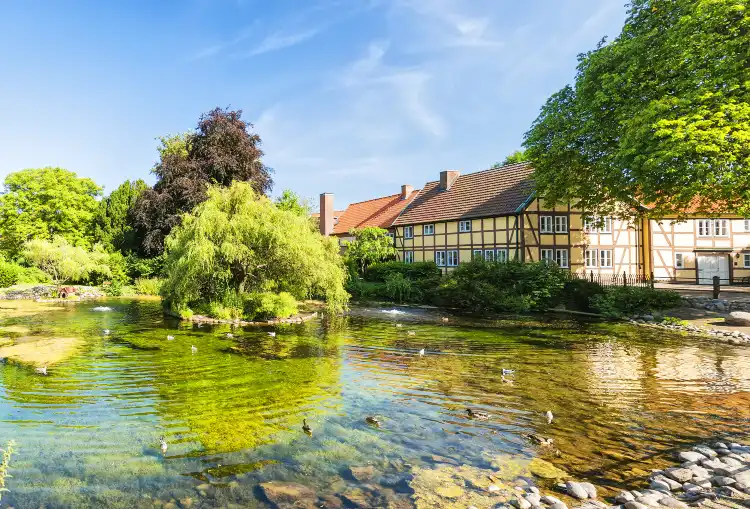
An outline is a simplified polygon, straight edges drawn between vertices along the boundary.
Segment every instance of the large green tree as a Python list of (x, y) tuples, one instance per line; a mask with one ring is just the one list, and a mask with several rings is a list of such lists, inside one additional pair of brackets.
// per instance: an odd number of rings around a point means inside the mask
[(99, 242), (109, 251), (119, 251), (126, 254), (138, 248), (133, 227), (133, 209), (138, 197), (149, 187), (142, 179), (132, 182), (128, 180), (123, 183), (108, 196), (101, 200), (94, 218), (94, 238)]
[(143, 254), (150, 256), (161, 254), (164, 248), (164, 239), (174, 227), (180, 224), (181, 216), (206, 199), (209, 186), (215, 185), (227, 187), (234, 181), (247, 181), (257, 194), (266, 194), (272, 187), (271, 170), (262, 163), (261, 139), (257, 134), (248, 131), (253, 125), (242, 120), (240, 110), (234, 111), (217, 108), (201, 116), (196, 131), (180, 135), (161, 138), (160, 160), (152, 170), (158, 180), (153, 188), (142, 193), (134, 209), (134, 216)]
[(92, 244), (92, 220), (98, 206), (96, 199), (101, 193), (101, 188), (91, 179), (78, 177), (75, 173), (61, 168), (46, 167), (37, 169), (25, 169), (8, 175), (4, 182), (5, 193), (0, 197), (0, 247), (11, 256), (17, 256), (25, 242), (32, 239), (52, 240), (56, 236), (62, 237), (72, 244), (88, 247)]
[(362, 276), (370, 265), (376, 263), (395, 259), (397, 252), (395, 248), (393, 238), (389, 235), (387, 230), (377, 227), (365, 227), (358, 229), (353, 229), (349, 232), (354, 238), (354, 240), (345, 242), (346, 252), (346, 262), (352, 272)]
[(167, 239), (166, 281), (162, 287), (162, 294), (167, 304), (175, 311), (184, 312), (189, 309), (216, 315), (218, 310), (231, 316), (253, 317), (268, 298), (283, 292), (299, 299), (315, 296), (324, 298), (330, 310), (341, 310), (348, 298), (344, 286), (346, 275), (335, 239), (323, 237), (311, 229), (307, 217), (278, 208), (266, 197), (258, 194), (249, 182), (234, 182), (231, 187), (213, 186), (208, 189), (208, 199), (184, 216), (182, 224), (174, 228)]
[(622, 33), (612, 42), (580, 56), (575, 82), (550, 97), (526, 136), (524, 145), (535, 168), (536, 186), (541, 195), (554, 202), (578, 201), (583, 209), (594, 212), (617, 212), (618, 203), (646, 204), (655, 216), (690, 210), (750, 213), (750, 2), (746, 0), (632, 0)]

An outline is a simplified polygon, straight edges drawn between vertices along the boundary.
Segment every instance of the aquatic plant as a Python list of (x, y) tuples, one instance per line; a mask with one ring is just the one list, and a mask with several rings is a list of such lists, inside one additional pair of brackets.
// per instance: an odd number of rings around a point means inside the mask
[(0, 501), (2, 498), (2, 493), (9, 491), (5, 486), (6, 484), (6, 479), (12, 477), (8, 472), (11, 458), (15, 444), (15, 440), (11, 440), (6, 444), (6, 448), (2, 452), (2, 460), (0, 460)]

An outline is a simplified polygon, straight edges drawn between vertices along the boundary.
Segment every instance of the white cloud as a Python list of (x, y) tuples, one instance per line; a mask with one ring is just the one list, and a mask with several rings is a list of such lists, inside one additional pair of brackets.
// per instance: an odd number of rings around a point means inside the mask
[(268, 36), (264, 39), (253, 49), (246, 53), (238, 53), (232, 56), (239, 57), (251, 57), (274, 51), (276, 51), (291, 47), (301, 43), (315, 36), (321, 31), (323, 27), (318, 27), (293, 33), (275, 33)]

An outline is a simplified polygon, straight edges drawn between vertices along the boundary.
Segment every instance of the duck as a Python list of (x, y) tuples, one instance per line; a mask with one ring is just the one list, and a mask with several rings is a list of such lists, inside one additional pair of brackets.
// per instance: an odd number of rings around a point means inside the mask
[(424, 356), (425, 354), (425, 348), (423, 348), (418, 351), (420, 352), (418, 352), (420, 356)]
[(170, 341), (175, 339), (174, 336), (170, 335), (168, 335), (167, 338), (168, 341)]
[(303, 419), (303, 424), (302, 429), (306, 434), (311, 435), (312, 433), (312, 428), (307, 424), (306, 419)]
[(196, 347), (193, 345), (191, 345), (191, 351), (192, 353), (196, 353), (198, 351), (197, 347)]
[(551, 424), (554, 418), (553, 413), (549, 410), (545, 413), (547, 420), (548, 424)]
[(44, 366), (35, 368), (35, 372), (42, 375), (47, 376), (48, 374), (47, 370), (47, 366), (46, 365)]
[(407, 331), (407, 335), (410, 336), (415, 336), (416, 334), (416, 332), (414, 331)]
[(368, 416), (365, 418), (365, 422), (370, 425), (377, 427), (380, 427), (381, 423), (379, 419), (373, 416)]
[(232, 338), (234, 337), (232, 333), (228, 333), (227, 332), (226, 337), (231, 339)]
[(449, 318), (447, 317), (442, 317), (441, 320), (444, 324), (445, 323), (449, 322)]
[(485, 420), (490, 419), (491, 415), (485, 412), (481, 411), (475, 411), (470, 408), (467, 408), (466, 412), (469, 417), (470, 418), (478, 420)]
[(166, 441), (165, 440), (164, 436), (161, 436), (159, 439), (160, 443), (160, 447), (162, 454), (166, 454), (168, 447), (168, 445)]
[(525, 435), (530, 441), (541, 446), (548, 447), (553, 445), (553, 438), (546, 438), (536, 434), (531, 434)]
[(110, 334), (110, 330), (108, 329), (104, 329), (103, 332), (104, 335), (108, 335)]
[(502, 374), (505, 375), (515, 374), (515, 369), (511, 369), (503, 368), (502, 370)]
[(276, 337), (276, 332), (267, 332), (268, 336), (272, 337)]
[(400, 323), (397, 323), (396, 322), (395, 327), (400, 328), (404, 326)]

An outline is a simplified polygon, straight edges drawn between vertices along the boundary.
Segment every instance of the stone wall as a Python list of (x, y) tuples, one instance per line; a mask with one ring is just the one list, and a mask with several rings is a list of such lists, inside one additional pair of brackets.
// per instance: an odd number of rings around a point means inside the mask
[(712, 299), (711, 297), (701, 296), (682, 296), (686, 306), (691, 308), (704, 309), (717, 312), (726, 313), (733, 311), (750, 311), (750, 297), (730, 301), (726, 299)]

